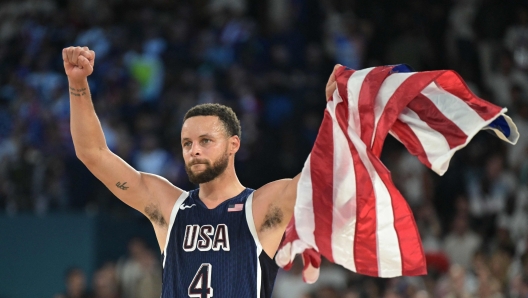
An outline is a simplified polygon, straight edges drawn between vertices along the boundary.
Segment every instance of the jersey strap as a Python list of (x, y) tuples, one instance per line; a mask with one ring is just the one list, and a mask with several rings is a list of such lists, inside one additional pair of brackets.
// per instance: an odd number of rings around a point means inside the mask
[(166, 237), (166, 241), (164, 249), (162, 253), (163, 255), (163, 268), (164, 268), (167, 255), (166, 252), (168, 245), (173, 225), (180, 206), (188, 196), (189, 194), (188, 192), (184, 191), (183, 191), (176, 201), (171, 212), (170, 218), (167, 235)]
[[(257, 252), (256, 253), (257, 258), (261, 255), (262, 251), (262, 246), (259, 240), (253, 216), (252, 207), (252, 203), (254, 192), (252, 192), (248, 197), (246, 201), (245, 212), (247, 223), (250, 231), (253, 237), (256, 247)], [(260, 297), (262, 282), (262, 270), (261, 265), (259, 259), (256, 260), (257, 268), (257, 298), (261, 298)]]

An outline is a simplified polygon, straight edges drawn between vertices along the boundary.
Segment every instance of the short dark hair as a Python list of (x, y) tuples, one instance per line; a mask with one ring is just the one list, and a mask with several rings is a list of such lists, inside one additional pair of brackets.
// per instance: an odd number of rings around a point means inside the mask
[(222, 122), (229, 137), (236, 135), (241, 139), (241, 127), (240, 122), (233, 110), (227, 106), (215, 103), (207, 103), (195, 106), (189, 110), (187, 112), (184, 117), (184, 121), (192, 117), (199, 116), (217, 116)]

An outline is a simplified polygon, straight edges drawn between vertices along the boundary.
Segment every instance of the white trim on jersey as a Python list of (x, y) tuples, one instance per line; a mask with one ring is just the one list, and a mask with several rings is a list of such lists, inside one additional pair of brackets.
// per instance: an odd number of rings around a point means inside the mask
[(257, 248), (257, 261), (256, 259), (257, 267), (257, 298), (260, 298), (261, 287), (262, 281), (262, 272), (259, 257), (262, 252), (262, 246), (259, 240), (257, 232), (254, 221), (252, 209), (253, 191), (248, 197), (246, 201), (245, 212), (247, 223), (250, 231), (252, 235)]
[(167, 259), (167, 248), (169, 243), (172, 227), (173, 225), (180, 206), (187, 197), (188, 197), (189, 193), (185, 191), (184, 190), (180, 196), (179, 196), (174, 205), (171, 212), (170, 218), (166, 240), (165, 246), (163, 252), (162, 252), (164, 257), (163, 262), (163, 268), (164, 268), (166, 257)]

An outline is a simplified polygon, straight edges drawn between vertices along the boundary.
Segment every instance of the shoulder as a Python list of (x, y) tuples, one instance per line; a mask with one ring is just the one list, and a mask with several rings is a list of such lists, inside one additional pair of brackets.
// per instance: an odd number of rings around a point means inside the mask
[(153, 192), (174, 198), (177, 198), (185, 191), (177, 187), (165, 178), (158, 175), (153, 174), (149, 173), (141, 172), (141, 178), (145, 184), (149, 189), (149, 191)]

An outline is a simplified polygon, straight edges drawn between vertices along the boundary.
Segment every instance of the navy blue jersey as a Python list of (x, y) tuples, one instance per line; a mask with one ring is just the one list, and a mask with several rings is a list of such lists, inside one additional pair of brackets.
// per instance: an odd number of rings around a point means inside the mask
[(274, 261), (263, 251), (259, 241), (253, 219), (252, 210), (253, 189), (245, 189), (242, 193), (224, 202), (213, 209), (208, 209), (198, 196), (198, 190), (183, 193), (176, 202), (171, 213), (165, 249), (162, 255), (163, 265), (163, 273), (162, 298), (185, 298), (189, 297), (204, 298), (214, 297), (219, 298), (270, 298), (278, 268)]

